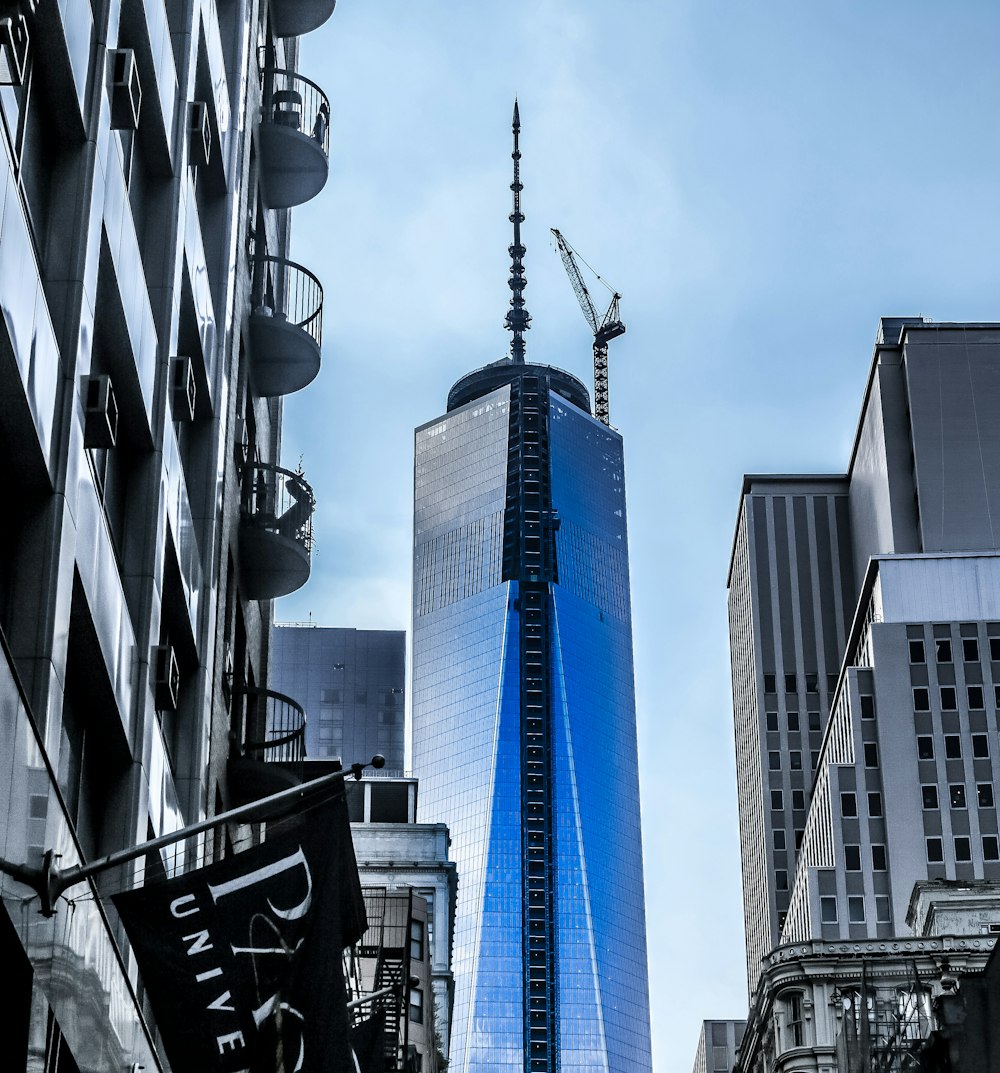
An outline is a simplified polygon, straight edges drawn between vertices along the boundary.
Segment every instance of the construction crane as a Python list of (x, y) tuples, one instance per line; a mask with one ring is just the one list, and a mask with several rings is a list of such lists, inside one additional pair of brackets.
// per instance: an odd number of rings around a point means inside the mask
[[(627, 329), (620, 319), (619, 306), (621, 295), (609, 288), (613, 296), (610, 304), (603, 316), (599, 315), (577, 264), (577, 259), (584, 261), (568, 243), (557, 229), (551, 229), (564, 266), (584, 315), (593, 332), (594, 376), (594, 414), (595, 418), (610, 427), (610, 419), (608, 385), (608, 342), (624, 334)], [(600, 282), (608, 286), (600, 276), (594, 273)]]

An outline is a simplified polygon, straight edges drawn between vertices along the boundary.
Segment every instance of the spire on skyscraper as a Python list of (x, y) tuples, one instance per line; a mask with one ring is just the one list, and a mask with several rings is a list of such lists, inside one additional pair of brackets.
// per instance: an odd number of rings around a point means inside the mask
[(524, 221), (524, 215), (521, 210), (520, 195), (523, 188), (520, 178), (520, 161), (519, 138), (520, 124), (518, 104), (515, 98), (512, 122), (513, 142), (513, 181), (510, 187), (513, 193), (513, 210), (509, 217), (514, 226), (514, 242), (509, 247), (511, 262), (511, 274), (508, 282), (512, 293), (509, 310), (506, 315), (505, 327), (514, 334), (511, 345), (511, 357), (514, 362), (523, 364), (525, 360), (525, 342), (523, 333), (529, 329), (531, 317), (525, 308), (523, 294), (526, 283), (523, 260), (526, 251), (521, 241), (520, 226)]

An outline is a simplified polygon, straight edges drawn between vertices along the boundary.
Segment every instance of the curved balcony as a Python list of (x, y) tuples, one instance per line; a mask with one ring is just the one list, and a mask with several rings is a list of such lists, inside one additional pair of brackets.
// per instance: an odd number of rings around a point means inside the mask
[(261, 191), (265, 204), (272, 209), (288, 208), (300, 205), (316, 196), (326, 184), (329, 173), (329, 137), (330, 109), (327, 97), (316, 84), (292, 71), (265, 66), (262, 72), (262, 112), (259, 133), (259, 159)]
[(231, 795), (237, 805), (248, 803), (300, 784), (304, 777), (306, 715), (302, 706), (290, 697), (271, 690), (242, 687), (234, 689), (232, 703), (243, 707), (235, 724), (244, 727), (243, 742), (235, 736), (228, 768)]
[(297, 591), (308, 579), (311, 570), (312, 518), (315, 502), (312, 490), (302, 475), (269, 464), (249, 463), (244, 470), (241, 499), (241, 521), (239, 541), (241, 586), (246, 597), (255, 600), (273, 599)]
[(336, 0), (271, 0), (271, 8), (272, 28), (275, 35), (279, 37), (301, 36), (318, 28), (330, 18), (336, 6)]
[(271, 397), (289, 394), (307, 386), (318, 374), (321, 361), (323, 290), (317, 278), (304, 267), (286, 259), (266, 256), (257, 259), (255, 266), (254, 301), (249, 319), (250, 365), (254, 389), (258, 396)]

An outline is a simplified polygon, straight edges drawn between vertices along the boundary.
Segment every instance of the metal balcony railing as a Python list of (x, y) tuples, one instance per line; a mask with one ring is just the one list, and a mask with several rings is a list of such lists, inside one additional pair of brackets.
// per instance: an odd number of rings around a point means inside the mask
[(302, 474), (269, 464), (256, 462), (245, 465), (242, 487), (241, 510), (243, 521), (250, 526), (276, 533), (299, 544), (307, 554), (311, 554), (313, 540), (312, 521), (315, 499), (312, 489)]
[(243, 687), (234, 690), (234, 700), (245, 705), (244, 718), (247, 738), (242, 745), (242, 756), (270, 763), (297, 764), (305, 759), (305, 741), (306, 715), (303, 707), (290, 697), (272, 690)]
[(329, 158), (330, 109), (329, 100), (324, 92), (316, 83), (292, 70), (267, 66), (263, 61), (261, 67), (262, 93), (262, 122), (275, 124), (284, 128), (304, 133), (310, 136), (322, 150), (325, 156)]
[(252, 307), (252, 316), (284, 321), (308, 334), (318, 348), (322, 343), (323, 288), (316, 276), (303, 266), (286, 259), (264, 255), (257, 258), (255, 266), (254, 301)]

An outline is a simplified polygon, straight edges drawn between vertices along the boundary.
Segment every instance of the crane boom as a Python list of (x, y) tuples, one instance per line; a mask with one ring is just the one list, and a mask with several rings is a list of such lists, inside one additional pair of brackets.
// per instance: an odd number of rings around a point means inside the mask
[(594, 374), (594, 417), (610, 427), (610, 415), (608, 385), (608, 344), (610, 340), (624, 334), (626, 329), (620, 319), (619, 306), (621, 295), (614, 291), (611, 302), (603, 317), (599, 316), (576, 261), (575, 252), (557, 229), (552, 229), (563, 264), (583, 313), (593, 332)]

